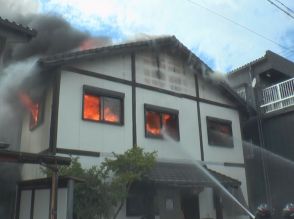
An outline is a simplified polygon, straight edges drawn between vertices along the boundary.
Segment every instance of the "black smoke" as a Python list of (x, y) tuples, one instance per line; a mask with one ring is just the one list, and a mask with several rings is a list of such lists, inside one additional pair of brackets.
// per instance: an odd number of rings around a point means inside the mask
[(83, 32), (74, 28), (66, 21), (62, 18), (57, 16), (45, 15), (30, 15), (25, 17), (23, 16), (16, 17), (17, 22), (25, 26), (32, 28), (37, 31), (37, 36), (27, 43), (17, 44), (19, 45), (14, 45), (8, 49), (7, 54), (6, 60), (10, 62), (15, 61), (26, 59), (33, 56), (39, 56), (39, 57), (57, 54), (60, 53), (78, 50), (80, 45), (87, 39), (95, 39), (95, 45), (92, 46), (98, 47), (111, 44), (111, 40), (106, 37), (93, 37), (88, 34), (90, 33)]

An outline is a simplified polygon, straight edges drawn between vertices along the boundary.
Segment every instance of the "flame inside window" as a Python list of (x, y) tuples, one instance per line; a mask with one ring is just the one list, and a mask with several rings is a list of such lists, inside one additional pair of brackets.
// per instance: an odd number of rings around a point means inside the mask
[(30, 112), (30, 129), (32, 129), (36, 127), (39, 123), (40, 117), (40, 102), (33, 102), (31, 98), (26, 93), (22, 92), (20, 93), (19, 94), (19, 98), (24, 107)]
[(161, 123), (160, 114), (156, 112), (147, 111), (146, 114), (146, 128), (147, 134), (150, 134), (154, 136), (161, 136)]
[(84, 96), (83, 114), (83, 118), (87, 120), (98, 121), (103, 121), (111, 123), (120, 123), (121, 119), (121, 100), (117, 98), (108, 97), (95, 95), (96, 94), (87, 94), (87, 92)]
[(119, 122), (120, 114), (120, 100), (118, 99), (108, 97), (104, 97), (103, 100), (103, 110), (104, 120), (110, 122)]
[(84, 106), (83, 117), (84, 119), (88, 119), (98, 121), (100, 120), (100, 97), (94, 96), (95, 95), (85, 94), (84, 97)]
[(145, 127), (147, 135), (147, 136), (156, 137), (163, 137), (167, 135), (175, 140), (179, 140), (178, 118), (178, 115), (176, 114), (159, 112), (149, 111), (147, 109), (146, 114), (146, 122)]

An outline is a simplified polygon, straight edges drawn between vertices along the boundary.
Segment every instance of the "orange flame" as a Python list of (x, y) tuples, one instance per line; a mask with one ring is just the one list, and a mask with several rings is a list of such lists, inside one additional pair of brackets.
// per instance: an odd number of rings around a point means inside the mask
[(37, 125), (39, 116), (39, 110), (40, 106), (39, 103), (34, 103), (31, 99), (26, 93), (20, 92), (18, 95), (21, 102), (25, 107), (31, 114), (31, 122), (32, 122), (30, 126), (31, 126), (31, 128)]
[(84, 97), (84, 107), (83, 118), (85, 119), (89, 119), (97, 121), (101, 120), (100, 119), (100, 98), (96, 96), (88, 94), (85, 94)]
[(117, 115), (111, 111), (112, 110), (108, 107), (107, 106), (104, 110), (104, 119), (105, 121), (114, 122), (119, 122), (119, 118), (118, 115)]
[(147, 112), (146, 115), (146, 127), (147, 133), (157, 136), (161, 135), (160, 119), (160, 115), (159, 113), (151, 112)]

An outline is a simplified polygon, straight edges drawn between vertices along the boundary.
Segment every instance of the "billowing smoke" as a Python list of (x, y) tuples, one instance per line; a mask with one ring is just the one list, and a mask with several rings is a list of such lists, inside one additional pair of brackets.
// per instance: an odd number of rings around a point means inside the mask
[[(20, 150), (20, 140), (22, 117), (24, 110), (18, 98), (18, 92), (25, 90), (29, 90), (38, 91), (34, 93), (41, 93), (39, 89), (45, 89), (50, 79), (44, 82), (44, 74), (41, 76), (39, 67), (37, 61), (41, 57), (69, 51), (79, 50), (80, 45), (83, 45), (84, 49), (111, 44), (111, 41), (105, 37), (92, 37), (87, 33), (82, 32), (74, 28), (67, 22), (60, 17), (36, 14), (30, 14), (37, 10), (36, 1), (28, 0), (13, 1), (11, 0), (0, 0), (0, 16), (4, 19), (8, 19), (15, 22), (34, 29), (37, 31), (37, 36), (33, 38), (29, 42), (16, 44), (11, 44), (7, 45), (4, 53), (3, 66), (0, 66), (0, 142), (5, 142), (9, 144), (9, 150)], [(11, 214), (14, 205), (13, 200), (16, 183), (20, 178), (19, 165), (0, 163), (1, 168), (0, 185), (0, 218), (11, 218)], [(20, 12), (25, 12), (21, 14), (16, 14)]]

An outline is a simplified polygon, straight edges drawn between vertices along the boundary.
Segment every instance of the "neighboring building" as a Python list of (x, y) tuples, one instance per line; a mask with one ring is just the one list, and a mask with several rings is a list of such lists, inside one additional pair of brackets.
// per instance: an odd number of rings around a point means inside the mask
[(16, 24), (16, 23), (0, 17), (0, 67), (2, 64), (3, 55), (5, 51), (6, 45), (10, 44), (23, 43), (30, 41), (30, 40), (37, 35), (36, 31), (27, 27), (25, 27), (20, 24)]
[[(230, 204), (229, 198), (225, 197), (217, 192), (217, 187), (193, 162), (202, 161), (205, 165), (209, 173), (215, 177), (230, 191), (247, 201), (247, 189), (240, 122), (242, 115), (247, 116), (247, 108), (243, 100), (222, 82), (214, 81), (208, 78), (210, 69), (197, 57), (174, 37), (163, 37), (150, 40), (129, 43), (76, 52), (60, 54), (55, 56), (44, 58), (39, 61), (42, 71), (39, 75), (46, 79), (45, 89), (40, 89), (39, 84), (26, 91), (25, 98), (32, 98), (30, 112), (24, 116), (21, 139), (21, 150), (27, 152), (57, 154), (79, 156), (83, 167), (97, 165), (112, 152), (122, 153), (134, 146), (138, 145), (146, 151), (157, 151), (158, 161), (148, 180), (154, 185), (152, 193), (158, 204), (157, 218), (182, 219), (181, 208), (187, 218), (244, 218), (246, 214)], [(22, 219), (31, 218), (46, 219), (49, 210), (46, 206), (50, 198), (49, 191), (43, 191), (44, 185), (37, 189), (34, 185), (40, 185), (41, 181), (35, 180), (43, 176), (38, 166), (24, 165), (23, 170), (23, 181), (20, 185), (17, 206), (22, 206), (16, 218)], [(144, 213), (142, 207), (142, 196), (146, 195), (145, 190), (139, 190), (144, 194), (134, 193), (130, 194), (125, 207), (120, 213), (119, 218), (141, 218)], [(71, 218), (67, 209), (71, 208), (69, 198), (70, 190), (62, 190), (58, 198), (58, 206), (59, 218)]]
[(293, 172), (293, 167), (284, 158), (294, 161), (294, 137), (293, 133), (294, 125), (294, 63), (268, 50), (264, 56), (249, 63), (227, 74), (231, 85), (236, 91), (249, 104), (257, 110), (257, 115), (250, 118), (247, 122), (243, 123), (243, 137), (250, 143), (260, 146), (267, 150), (258, 150), (258, 148), (249, 145), (245, 148), (247, 152), (245, 155), (248, 173), (247, 178), (248, 181), (249, 195), (253, 208), (262, 202), (268, 202), (274, 210), (277, 218), (281, 217), (281, 209), (285, 206), (287, 202), (293, 202), (294, 191), (292, 188), (294, 181), (294, 177), (291, 177)]
[[(13, 203), (15, 198), (16, 181), (20, 179), (20, 174), (18, 166), (14, 164), (7, 164), (3, 162), (6, 160), (1, 157), (0, 160), (0, 169), (1, 173), (0, 182), (0, 218), (11, 218), (13, 213), (14, 207)], [(36, 31), (31, 29), (7, 20), (0, 17), (0, 82), (3, 76), (2, 71), (3, 67), (3, 58), (5, 54), (6, 50), (5, 49), (7, 45), (13, 46), (19, 43), (24, 43), (29, 41), (36, 35)], [(4, 106), (3, 100), (1, 98), (0, 103), (1, 110), (0, 111), (0, 143), (9, 145), (9, 150), (19, 150), (19, 142), (21, 123), (21, 116), (17, 115), (13, 115), (9, 116), (2, 114)]]

